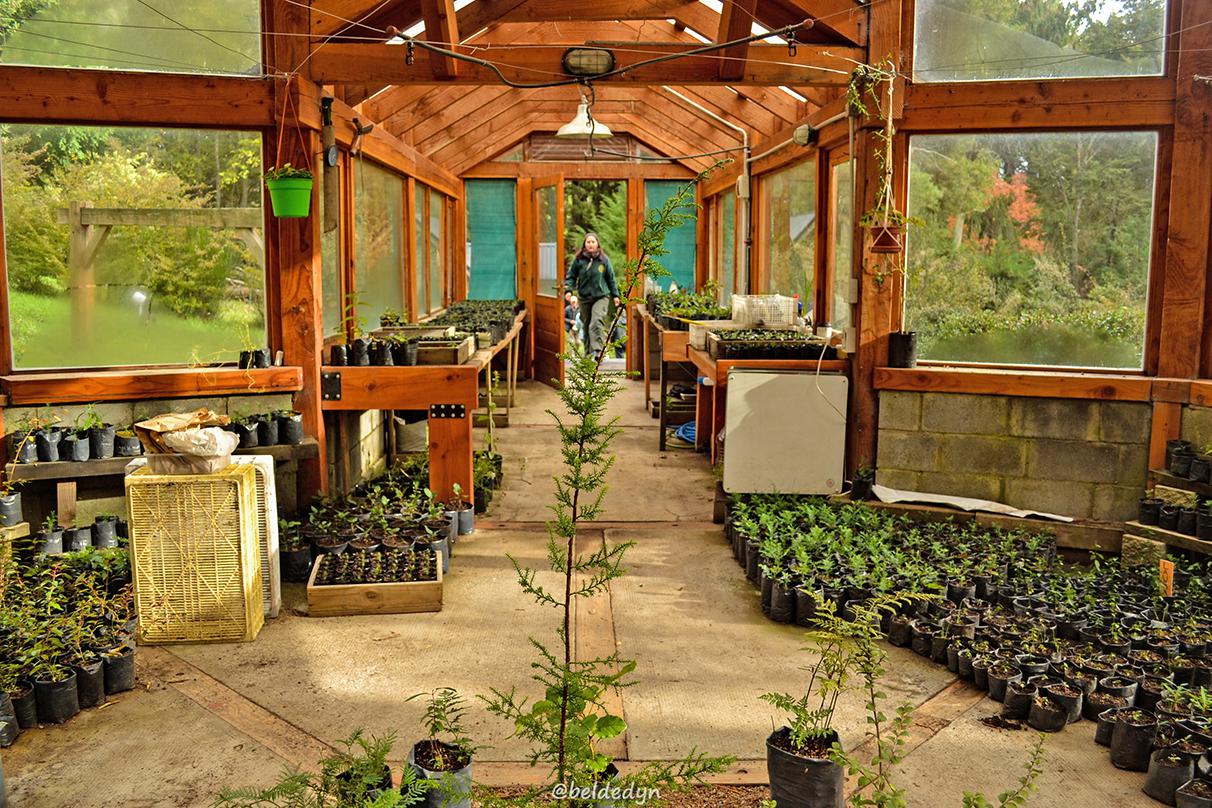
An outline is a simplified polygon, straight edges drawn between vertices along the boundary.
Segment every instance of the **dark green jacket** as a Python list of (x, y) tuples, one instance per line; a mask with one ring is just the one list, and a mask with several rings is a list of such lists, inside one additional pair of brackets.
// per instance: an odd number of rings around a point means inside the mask
[(592, 259), (579, 255), (571, 263), (566, 273), (564, 284), (566, 290), (575, 293), (580, 300), (591, 301), (604, 297), (619, 297), (620, 295), (613, 269), (607, 256), (600, 252), (598, 256)]

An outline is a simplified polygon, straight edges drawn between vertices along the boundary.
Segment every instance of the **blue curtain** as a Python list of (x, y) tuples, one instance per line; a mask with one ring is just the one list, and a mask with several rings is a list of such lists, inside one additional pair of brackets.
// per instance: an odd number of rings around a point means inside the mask
[[(671, 281), (676, 283), (679, 289), (693, 289), (695, 285), (696, 241), (696, 227), (697, 212), (692, 195), (682, 212), (692, 217), (666, 235), (665, 246), (669, 253), (658, 260), (671, 275), (656, 282), (665, 290), (669, 290)], [(661, 208), (687, 182), (679, 180), (644, 180), (646, 212)]]
[(466, 181), (468, 234), (468, 257), (470, 272), (469, 299), (511, 299), (517, 297), (516, 280), (516, 185), (513, 179), (474, 179)]

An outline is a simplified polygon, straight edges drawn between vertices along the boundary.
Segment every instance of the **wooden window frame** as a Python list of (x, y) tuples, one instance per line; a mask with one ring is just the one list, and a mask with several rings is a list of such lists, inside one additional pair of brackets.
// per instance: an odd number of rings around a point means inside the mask
[[(837, 207), (836, 198), (836, 168), (850, 162), (849, 146), (846, 145), (829, 150), (826, 158), (818, 161), (823, 167), (823, 185), (825, 189), (825, 215), (817, 218), (825, 222), (825, 227), (819, 228), (823, 233), (824, 250), (822, 250), (823, 260), (821, 271), (822, 282), (821, 287), (824, 292), (821, 310), (826, 312), (827, 321), (832, 324), (836, 322), (835, 299), (833, 294), (837, 271), (836, 260)], [(848, 319), (851, 327), (855, 324), (854, 312), (850, 311)], [(852, 229), (857, 226), (857, 217), (852, 209)], [(853, 280), (853, 266), (850, 266), (849, 278)], [(852, 171), (851, 181), (853, 190), (854, 180)], [(851, 208), (855, 207), (851, 199)]]
[[(1045, 376), (1097, 374), (1128, 378), (1155, 375), (1158, 360), (1160, 317), (1165, 259), (1164, 240), (1159, 236), (1165, 229), (1169, 195), (1169, 155), (1172, 142), (1172, 129), (1166, 126), (1126, 125), (1113, 127), (1092, 125), (1057, 128), (1028, 127), (1018, 128), (987, 127), (942, 131), (900, 131), (897, 136), (904, 144), (896, 161), (904, 181), (904, 198), (907, 211), (908, 202), (910, 163), (910, 143), (914, 135), (1007, 135), (1088, 133), (1093, 132), (1153, 132), (1157, 138), (1152, 209), (1152, 234), (1146, 280), (1146, 315), (1143, 339), (1142, 364), (1140, 368), (1102, 368), (1077, 365), (1031, 365), (1018, 363), (973, 362), (919, 359), (918, 366), (923, 369), (956, 370), (971, 372), (992, 371), (1010, 371), (1041, 374)], [(907, 300), (901, 293), (903, 283), (896, 285), (892, 317), (892, 331), (904, 330)], [(903, 259), (908, 262), (907, 248)]]

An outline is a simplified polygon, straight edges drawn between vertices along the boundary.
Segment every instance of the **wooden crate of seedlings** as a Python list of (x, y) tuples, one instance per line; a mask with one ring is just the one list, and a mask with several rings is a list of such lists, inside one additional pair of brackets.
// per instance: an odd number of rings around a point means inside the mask
[(395, 326), (384, 326), (372, 332), (371, 336), (384, 339), (397, 335), (415, 340), (424, 337), (453, 337), (456, 329), (452, 326), (439, 326), (424, 324), (410, 324)]
[(473, 335), (463, 335), (453, 339), (435, 339), (423, 338), (418, 342), (417, 359), (417, 365), (459, 365), (467, 361), (475, 351), (476, 341)]
[(317, 558), (307, 585), (309, 613), (313, 617), (434, 612), (442, 610), (443, 578), (440, 559), (431, 549), (387, 549), (381, 551), (367, 550), (349, 550), (339, 555), (327, 554)]

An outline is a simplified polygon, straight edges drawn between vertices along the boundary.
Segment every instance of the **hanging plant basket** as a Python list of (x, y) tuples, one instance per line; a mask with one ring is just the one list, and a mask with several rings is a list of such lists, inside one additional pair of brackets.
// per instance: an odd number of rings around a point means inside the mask
[(273, 215), (279, 218), (303, 218), (309, 216), (314, 179), (310, 177), (290, 177), (282, 178), (266, 179), (266, 185), (269, 191)]
[(869, 227), (872, 237), (870, 251), (877, 254), (892, 254), (904, 252), (904, 227), (897, 225), (878, 225)]

